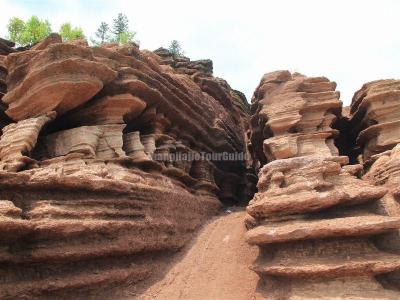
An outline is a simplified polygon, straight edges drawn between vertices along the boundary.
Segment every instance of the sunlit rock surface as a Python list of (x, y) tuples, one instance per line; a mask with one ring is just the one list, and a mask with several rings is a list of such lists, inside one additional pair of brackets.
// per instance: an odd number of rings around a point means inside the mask
[(57, 33), (28, 49), (19, 52), (1, 40), (0, 49), (12, 49), (5, 53), (0, 51), (0, 91), (6, 116), (0, 143), (0, 298), (51, 297), (113, 297), (113, 287), (123, 284), (133, 285), (157, 272), (170, 255), (184, 246), (203, 223), (221, 208), (221, 203), (244, 203), (254, 187), (244, 174), (254, 172), (245, 160), (224, 160), (205, 157), (201, 160), (194, 159), (204, 153), (246, 153), (246, 135), (248, 108), (246, 99), (224, 82), (212, 76), (212, 69), (205, 70), (198, 68), (212, 84), (202, 84), (187, 74), (161, 64), (161, 57), (149, 51), (141, 51), (136, 45), (95, 47), (90, 49), (85, 42), (62, 43)]
[(341, 103), (334, 83), (323, 77), (309, 78), (299, 74), (290, 74), (287, 70), (265, 74), (253, 96), (251, 126), (251, 149), (261, 168), (259, 172), (258, 191), (247, 207), (248, 216), (245, 221), (248, 230), (246, 239), (249, 243), (260, 247), (260, 254), (252, 269), (260, 275), (263, 288), (272, 299), (363, 299), (371, 297), (375, 299), (398, 299), (400, 293), (389, 289), (387, 284), (382, 285), (379, 277), (383, 274), (393, 274), (400, 269), (400, 255), (385, 246), (384, 238), (398, 231), (400, 227), (400, 215), (390, 214), (380, 208), (388, 192), (386, 186), (376, 186), (360, 177), (363, 165), (348, 165), (348, 157), (340, 156), (333, 139), (340, 133), (331, 127), (337, 118), (341, 116)]

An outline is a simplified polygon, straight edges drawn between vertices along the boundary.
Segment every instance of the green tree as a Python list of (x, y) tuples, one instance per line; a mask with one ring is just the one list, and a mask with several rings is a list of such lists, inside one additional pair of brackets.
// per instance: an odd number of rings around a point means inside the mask
[(71, 41), (77, 39), (83, 39), (86, 37), (85, 36), (81, 28), (79, 27), (72, 27), (70, 23), (63, 23), (60, 27), (59, 33), (64, 41)]
[(118, 18), (113, 19), (113, 28), (112, 33), (114, 34), (114, 38), (110, 41), (117, 43), (121, 45), (131, 42), (132, 42), (136, 34), (134, 31), (130, 31), (129, 26), (129, 22), (127, 16), (121, 13), (119, 13), (117, 17)]
[(133, 40), (136, 33), (128, 31), (126, 32), (122, 32), (119, 36), (119, 44), (124, 45), (126, 44), (135, 41)]
[(175, 56), (182, 56), (184, 55), (184, 51), (183, 51), (181, 46), (179, 42), (176, 40), (172, 40), (168, 48), (169, 51)]
[(8, 25), (7, 24), (8, 34), (8, 39), (9, 39), (14, 42), (19, 43), (20, 41), (21, 35), (25, 27), (25, 25), (24, 21), (17, 17), (14, 17), (10, 19)]
[(129, 31), (129, 22), (127, 16), (121, 13), (119, 13), (117, 17), (118, 18), (113, 19), (113, 32), (117, 37), (122, 33)]
[(50, 23), (46, 20), (41, 20), (35, 16), (31, 16), (26, 22), (16, 17), (11, 18), (8, 25), (8, 34), (9, 39), (13, 41), (22, 46), (36, 43), (48, 36), (51, 32), (51, 27)]
[(96, 42), (96, 40), (92, 40), (92, 42), (98, 45), (99, 44), (103, 44), (108, 41), (110, 40), (109, 33), (110, 29), (108, 24), (105, 22), (101, 22), (101, 23), (95, 34), (98, 39)]
[(38, 18), (39, 17), (33, 16), (31, 18), (27, 20), (25, 24), (25, 28), (22, 41), (26, 44), (33, 44), (47, 37), (51, 32), (51, 27), (50, 23), (46, 20), (43, 21)]

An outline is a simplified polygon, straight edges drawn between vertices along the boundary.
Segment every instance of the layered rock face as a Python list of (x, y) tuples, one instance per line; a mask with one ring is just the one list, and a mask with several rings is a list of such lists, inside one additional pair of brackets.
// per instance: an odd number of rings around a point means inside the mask
[(361, 154), (360, 161), (364, 162), (370, 159), (373, 155), (378, 154), (391, 149), (399, 142), (400, 131), (399, 127), (400, 121), (399, 103), (400, 97), (400, 80), (379, 80), (364, 84), (362, 88), (354, 94), (351, 104), (349, 126), (351, 129), (353, 138), (356, 139), (356, 143), (360, 150)]
[[(7, 75), (7, 69), (5, 65), (5, 60), (6, 56), (0, 55), (0, 101), (6, 93), (7, 91), (6, 79)], [(4, 112), (6, 108), (4, 104), (1, 101), (0, 106), (0, 126), (2, 127), (8, 124), (10, 121)]]
[(8, 107), (5, 113), (16, 122), (31, 117), (36, 117), (46, 112), (55, 111), (60, 115), (86, 102), (102, 89), (105, 84), (110, 82), (116, 77), (117, 73), (109, 67), (94, 60), (92, 50), (69, 44), (56, 43), (43, 50), (31, 50), (7, 56), (6, 62), (9, 73), (7, 79), (8, 93), (1, 99)]
[[(400, 163), (399, 156), (400, 158), (400, 144), (397, 144), (393, 149), (371, 157), (370, 163), (367, 167), (367, 171), (363, 178), (363, 179), (368, 181), (377, 186), (382, 186), (388, 189), (388, 192), (380, 202), (379, 209), (391, 216), (400, 216), (400, 206), (398, 202), (400, 193), (399, 192), (399, 187), (400, 179), (399, 175)], [(400, 241), (397, 234), (391, 237), (388, 246), (394, 251), (399, 252), (400, 248)]]
[(5, 63), (6, 57), (8, 54), (18, 51), (12, 47), (16, 46), (13, 42), (0, 38), (0, 127), (2, 127), (10, 123), (11, 120), (6, 116), (4, 112), (6, 108), (3, 102), (1, 102), (2, 98), (3, 98), (7, 91), (6, 79), (8, 71)]
[(5, 61), (5, 56), (0, 56), (0, 101), (1, 99), (7, 91), (6, 81), (7, 71), (4, 61)]
[(123, 283), (133, 284), (148, 277), (157, 269), (168, 254), (182, 247), (201, 224), (219, 209), (222, 201), (243, 202), (248, 192), (245, 174), (248, 166), (244, 160), (225, 160), (208, 156), (203, 153), (246, 153), (245, 129), (247, 125), (245, 99), (226, 84), (206, 73), (211, 84), (202, 86), (200, 82), (161, 63), (161, 58), (152, 52), (139, 50), (136, 46), (92, 48), (79, 44), (60, 43), (56, 35), (52, 35), (29, 50), (8, 54), (3, 63), (9, 72), (6, 79), (8, 93), (3, 98), (6, 113), (13, 122), (3, 128), (0, 140), (0, 256), (1, 265), (0, 298), (46, 297), (107, 296), (106, 288), (112, 296), (112, 286)]
[(16, 51), (14, 48), (15, 47), (15, 43), (11, 41), (5, 40), (7, 39), (0, 38), (0, 55), (7, 55)]
[(253, 268), (263, 280), (267, 298), (274, 299), (398, 299), (400, 293), (387, 289), (389, 281), (382, 285), (381, 274), (387, 274), (400, 269), (400, 257), (385, 245), (384, 238), (400, 229), (400, 218), (380, 208), (388, 188), (381, 186), (375, 186), (359, 177), (364, 166), (359, 165), (348, 165), (348, 157), (339, 156), (333, 139), (338, 132), (331, 128), (332, 123), (341, 112), (341, 103), (334, 83), (323, 77), (311, 78), (285, 71), (279, 71), (264, 75), (254, 95), (252, 103), (251, 134), (251, 149), (262, 167), (259, 172), (258, 191), (247, 208), (247, 242), (260, 246), (260, 255)]
[(212, 76), (213, 72), (213, 65), (212, 61), (208, 59), (191, 61), (190, 58), (183, 56), (177, 56), (172, 53), (167, 49), (163, 48), (159, 48), (153, 52), (161, 57), (162, 63), (169, 65), (181, 73), (192, 75), (196, 73), (201, 73), (204, 75)]
[(239, 114), (243, 116), (242, 121), (248, 129), (247, 120), (249, 109), (248, 104), (244, 94), (237, 90), (233, 90), (225, 80), (217, 77), (213, 77), (213, 64), (211, 60), (207, 59), (191, 61), (189, 58), (182, 56), (175, 56), (168, 50), (164, 48), (159, 48), (153, 52), (157, 54), (161, 57), (160, 64), (171, 66), (176, 72), (189, 75), (200, 87), (205, 92), (209, 94), (217, 100), (224, 106), (230, 109), (233, 106), (235, 110)]
[[(358, 159), (365, 162), (366, 173), (362, 178), (377, 186), (382, 186), (388, 189), (388, 192), (380, 202), (379, 209), (384, 213), (390, 216), (396, 217), (400, 217), (399, 193), (398, 189), (399, 181), (399, 139), (400, 134), (399, 129), (400, 116), (399, 112), (400, 90), (400, 80), (380, 80), (364, 84), (362, 88), (358, 91), (354, 95), (351, 107), (351, 112), (349, 124), (351, 126), (355, 125), (353, 131), (353, 136), (357, 136), (357, 150), (360, 153)], [(394, 253), (400, 253), (400, 237), (399, 232), (387, 234), (379, 239), (381, 247)], [(398, 271), (383, 276), (385, 280), (400, 288), (400, 272)]]
[(287, 71), (278, 71), (271, 73), (265, 74), (255, 92), (252, 105), (251, 132), (251, 142), (255, 156), (262, 164), (272, 160), (300, 156), (311, 155), (318, 153), (323, 156), (337, 155), (337, 150), (333, 143), (333, 137), (339, 133), (330, 127), (331, 123), (341, 111), (341, 103), (338, 99), (340, 94), (335, 91), (336, 84), (323, 77), (309, 78), (297, 73), (291, 74)]
[[(177, 73), (189, 75), (192, 80), (199, 86), (201, 90), (215, 99), (226, 109), (235, 112), (230, 114), (235, 123), (239, 124), (242, 130), (245, 134), (246, 168), (245, 176), (242, 180), (245, 182), (244, 195), (245, 201), (241, 204), (246, 204), (248, 200), (254, 195), (257, 178), (254, 172), (255, 166), (255, 161), (251, 160), (249, 142), (250, 126), (248, 117), (250, 112), (248, 103), (244, 94), (239, 91), (232, 89), (224, 79), (212, 76), (213, 72), (213, 64), (211, 60), (207, 59), (191, 61), (189, 58), (182, 56), (176, 56), (168, 50), (164, 48), (159, 48), (153, 52), (161, 57), (160, 64), (173, 68)], [(226, 192), (226, 187), (235, 183), (238, 179), (232, 179), (227, 178), (224, 184), (224, 188), (222, 194), (225, 199), (232, 199), (230, 192)], [(239, 201), (235, 200), (232, 202), (236, 203)]]

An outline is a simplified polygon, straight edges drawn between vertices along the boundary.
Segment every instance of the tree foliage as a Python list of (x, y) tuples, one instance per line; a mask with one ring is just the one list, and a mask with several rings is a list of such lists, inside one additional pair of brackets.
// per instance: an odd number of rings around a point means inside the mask
[(180, 44), (177, 40), (172, 40), (168, 48), (169, 51), (175, 56), (183, 56), (184, 54), (184, 52)]
[(121, 45), (126, 44), (133, 41), (134, 38), (136, 34), (134, 31), (130, 31), (129, 26), (129, 21), (126, 15), (119, 13), (117, 17), (113, 20), (113, 28), (112, 32), (115, 36), (110, 41), (115, 42)]
[(133, 42), (134, 40), (135, 33), (130, 31), (126, 31), (128, 32), (122, 32), (118, 37), (118, 43), (121, 45), (125, 45), (125, 44)]
[(123, 33), (129, 31), (129, 22), (127, 16), (121, 13), (119, 13), (117, 17), (114, 19), (113, 20), (113, 33), (117, 36), (118, 36)]
[(32, 16), (25, 22), (16, 16), (10, 19), (7, 27), (8, 31), (8, 38), (13, 41), (22, 46), (33, 44), (39, 41), (48, 36), (51, 32), (51, 27), (50, 23), (46, 20), (41, 20), (36, 16)]
[(91, 39), (92, 43), (99, 45), (106, 43), (118, 43), (119, 45), (123, 45), (134, 41), (135, 33), (129, 29), (129, 21), (126, 15), (119, 13), (116, 18), (113, 19), (113, 25), (111, 30), (110, 26), (105, 22), (101, 22), (101, 23), (96, 32), (95, 35), (97, 39)]
[[(47, 37), (51, 32), (51, 24), (46, 20), (40, 20), (37, 16), (33, 16), (26, 21), (26, 22), (18, 17), (14, 17), (10, 19), (7, 27), (8, 31), (8, 39), (15, 42), (20, 46), (31, 45)], [(129, 21), (126, 15), (120, 13), (113, 20), (112, 30), (106, 22), (101, 22), (101, 23), (95, 34), (97, 40), (90, 40), (97, 45), (107, 43), (117, 43), (121, 45), (133, 42), (139, 43), (134, 40), (136, 33), (129, 29)], [(68, 22), (61, 25), (59, 33), (64, 41), (70, 41), (76, 39), (85, 38), (83, 31), (80, 27), (74, 27)]]
[(86, 37), (85, 36), (82, 29), (79, 27), (72, 27), (70, 23), (63, 23), (60, 27), (59, 33), (64, 41), (71, 41), (77, 39), (83, 39)]
[(110, 29), (108, 24), (105, 22), (101, 22), (101, 23), (95, 34), (98, 39), (98, 41), (92, 41), (96, 44), (103, 44), (107, 42), (110, 38), (109, 33)]
[(21, 35), (25, 27), (25, 25), (24, 21), (16, 17), (14, 17), (10, 19), (7, 27), (8, 31), (8, 37), (10, 40), (19, 44), (20, 42)]

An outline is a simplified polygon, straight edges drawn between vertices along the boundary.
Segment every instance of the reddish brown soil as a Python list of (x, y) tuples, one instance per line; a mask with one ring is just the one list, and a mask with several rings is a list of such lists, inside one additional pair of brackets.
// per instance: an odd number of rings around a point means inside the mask
[(248, 268), (258, 255), (258, 248), (247, 245), (244, 238), (245, 230), (243, 219), (245, 215), (244, 211), (237, 211), (216, 217), (206, 224), (187, 248), (186, 252), (172, 262), (172, 266), (160, 280), (152, 285), (137, 298), (142, 300), (157, 299), (219, 299), (240, 299), (245, 300), (258, 298), (256, 294), (258, 276)]

